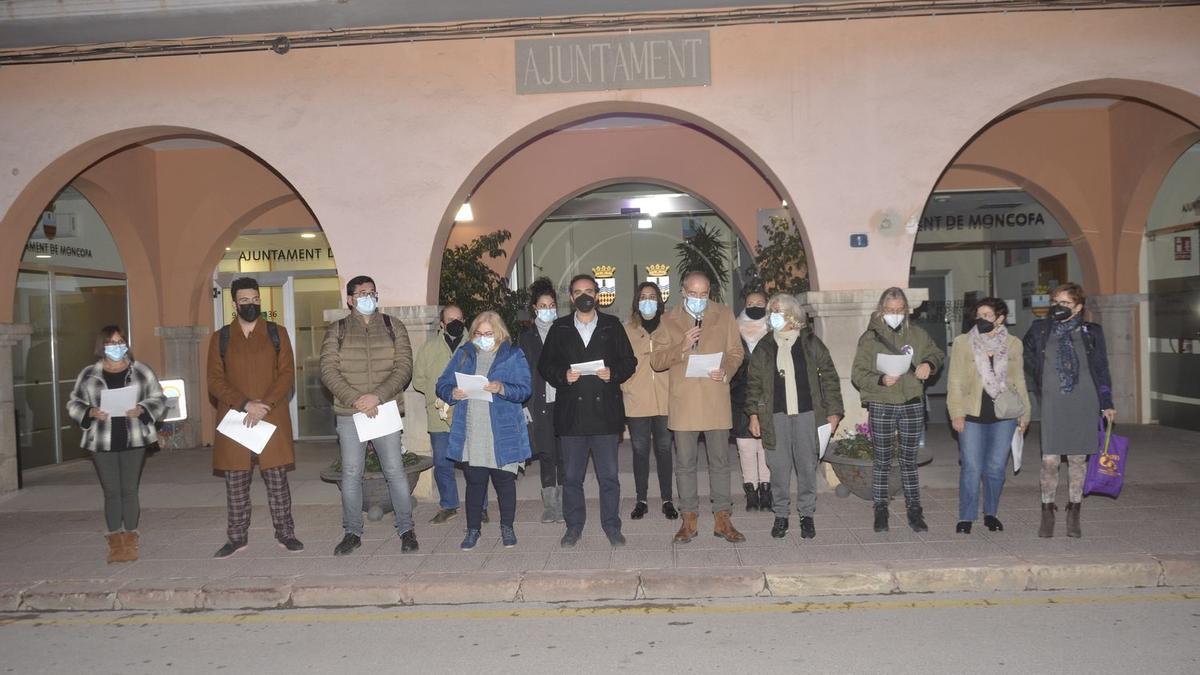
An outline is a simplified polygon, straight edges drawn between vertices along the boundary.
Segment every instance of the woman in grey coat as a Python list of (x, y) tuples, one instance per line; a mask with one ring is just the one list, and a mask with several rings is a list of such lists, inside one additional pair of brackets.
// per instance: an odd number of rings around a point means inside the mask
[[(137, 560), (139, 538), (137, 530), (140, 512), (138, 493), (141, 471), (147, 446), (157, 442), (156, 424), (166, 411), (166, 400), (156, 376), (148, 366), (133, 359), (125, 336), (119, 326), (109, 325), (101, 329), (97, 337), (95, 352), (99, 362), (86, 367), (78, 376), (67, 405), (67, 413), (83, 430), (81, 447), (94, 453), (94, 461), (104, 494), (109, 563)], [(103, 391), (134, 388), (136, 403), (121, 414), (102, 410)]]

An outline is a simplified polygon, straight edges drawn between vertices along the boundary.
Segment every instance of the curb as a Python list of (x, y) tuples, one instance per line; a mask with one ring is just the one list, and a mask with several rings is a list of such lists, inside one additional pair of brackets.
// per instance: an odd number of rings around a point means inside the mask
[(445, 573), (412, 573), (405, 575), (290, 577), (254, 577), (208, 581), (193, 579), (165, 580), (79, 580), (0, 584), (0, 612), (47, 611), (248, 609), (253, 610), (304, 607), (333, 607), (632, 600), (687, 600), (746, 597), (808, 597), (955, 592), (1003, 592), (1200, 586), (1200, 554), (1118, 554), (1100, 560), (1039, 557), (948, 561), (902, 561), (874, 563), (814, 563), (754, 568), (695, 568), (631, 570)]

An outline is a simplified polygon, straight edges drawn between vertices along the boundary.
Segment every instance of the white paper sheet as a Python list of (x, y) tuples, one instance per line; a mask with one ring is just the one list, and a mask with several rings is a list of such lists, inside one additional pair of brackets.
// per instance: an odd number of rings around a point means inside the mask
[(817, 428), (819, 443), (819, 458), (823, 458), (826, 452), (832, 433), (832, 424), (826, 423)]
[(113, 417), (125, 417), (127, 411), (138, 405), (138, 389), (135, 385), (114, 389), (103, 389), (101, 392), (100, 409)]
[(370, 418), (364, 413), (356, 413), (352, 416), (356, 429), (359, 441), (364, 442), (389, 435), (403, 430), (403, 422), (396, 401), (389, 401), (378, 406), (378, 413), (375, 418)]
[(889, 376), (898, 377), (909, 371), (912, 361), (912, 354), (895, 355), (880, 353), (877, 354), (876, 369), (879, 372)]
[(472, 375), (456, 372), (456, 386), (466, 392), (468, 399), (480, 400), (489, 402), (493, 401), (493, 395), (489, 392), (483, 391), (483, 387), (489, 383), (485, 375)]
[(1019, 427), (1014, 431), (1014, 435), (1012, 440), (1011, 449), (1013, 461), (1013, 467), (1014, 474), (1020, 471), (1022, 463), (1024, 437), (1021, 430)]
[(276, 428), (273, 424), (263, 421), (258, 422), (254, 427), (246, 427), (244, 423), (247, 414), (231, 409), (219, 423), (217, 431), (223, 434), (257, 454), (261, 454)]
[(602, 360), (593, 360), (593, 361), (571, 364), (570, 368), (577, 371), (582, 375), (596, 375), (599, 370), (605, 367), (605, 362)]
[(686, 370), (685, 377), (692, 378), (708, 378), (710, 370), (720, 369), (723, 352), (718, 352), (707, 354), (695, 354), (689, 355)]
[(546, 383), (545, 388), (545, 403), (554, 403), (556, 400), (556, 391), (554, 387), (548, 383)]

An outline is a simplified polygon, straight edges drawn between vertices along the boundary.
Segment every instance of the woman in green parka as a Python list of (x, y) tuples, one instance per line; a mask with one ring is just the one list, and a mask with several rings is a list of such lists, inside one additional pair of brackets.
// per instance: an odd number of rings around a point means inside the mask
[(777, 294), (768, 301), (768, 321), (772, 331), (771, 337), (762, 339), (752, 354), (748, 371), (746, 407), (751, 435), (761, 437), (771, 478), (772, 507), (775, 517), (771, 535), (782, 539), (789, 528), (790, 482), (793, 470), (797, 478), (797, 508), (802, 538), (815, 538), (816, 475), (819, 458), (818, 426), (829, 423), (834, 431), (844, 414), (839, 377), (827, 348), (805, 324), (801, 307), (796, 298), (786, 294)]
[[(873, 476), (874, 531), (888, 531), (888, 479), (894, 441), (898, 431), (900, 451), (899, 461), (909, 527), (918, 532), (927, 531), (920, 502), (917, 463), (918, 444), (924, 423), (924, 389), (926, 381), (943, 366), (945, 355), (925, 331), (909, 321), (910, 306), (901, 288), (891, 287), (883, 292), (866, 330), (860, 338), (852, 368), (851, 379), (868, 411), (868, 421), (874, 449)], [(878, 354), (911, 355), (911, 367), (899, 376), (886, 375), (877, 368)]]

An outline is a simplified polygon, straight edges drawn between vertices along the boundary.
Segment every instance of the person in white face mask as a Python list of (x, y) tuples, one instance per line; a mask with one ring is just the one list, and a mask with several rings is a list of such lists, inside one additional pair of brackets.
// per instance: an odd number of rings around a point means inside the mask
[(539, 463), (543, 509), (541, 523), (563, 522), (563, 494), (564, 476), (559, 443), (554, 427), (554, 409), (557, 393), (555, 387), (547, 383), (536, 369), (551, 325), (558, 317), (557, 294), (552, 282), (548, 278), (542, 277), (535, 280), (529, 287), (533, 323), (519, 335), (518, 343), (525, 355), (532, 374), (532, 393), (525, 407), (529, 428), (533, 455)]
[(624, 327), (638, 360), (637, 367), (632, 377), (621, 385), (632, 448), (635, 485), (637, 500), (630, 519), (642, 519), (648, 511), (649, 460), (653, 447), (663, 515), (670, 521), (679, 517), (672, 500), (673, 465), (671, 451), (672, 436), (667, 423), (669, 392), (669, 375), (655, 372), (650, 365), (650, 358), (653, 352), (653, 334), (660, 329), (664, 304), (659, 286), (652, 282), (641, 282), (634, 297), (631, 317)]
[[(344, 537), (334, 548), (334, 555), (347, 555), (359, 547), (363, 533), (362, 481), (368, 443), (360, 440), (352, 415), (360, 412), (373, 419), (383, 404), (395, 401), (402, 416), (404, 412), (403, 393), (413, 376), (413, 354), (406, 327), (400, 319), (378, 312), (378, 297), (375, 284), (370, 277), (358, 276), (348, 281), (346, 300), (352, 315), (328, 325), (321, 349), (320, 364), (322, 382), (335, 397), (334, 406), (342, 466), (341, 487)], [(419, 547), (412, 518), (410, 491), (403, 465), (401, 430), (372, 440), (386, 480), (395, 515), (395, 525), (403, 553), (416, 552)]]
[[(917, 467), (917, 452), (920, 435), (924, 425), (924, 386), (931, 376), (941, 370), (946, 356), (925, 331), (908, 320), (910, 309), (905, 293), (898, 287), (891, 287), (883, 292), (866, 330), (860, 338), (852, 368), (851, 379), (868, 411), (868, 420), (874, 449), (873, 476), (874, 527), (877, 532), (888, 531), (888, 480), (894, 442), (898, 434), (900, 452), (899, 461), (909, 527), (918, 532), (927, 530), (920, 501)], [(878, 354), (911, 355), (911, 367), (899, 376), (888, 375), (877, 369)]]

